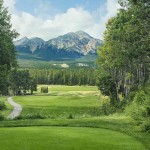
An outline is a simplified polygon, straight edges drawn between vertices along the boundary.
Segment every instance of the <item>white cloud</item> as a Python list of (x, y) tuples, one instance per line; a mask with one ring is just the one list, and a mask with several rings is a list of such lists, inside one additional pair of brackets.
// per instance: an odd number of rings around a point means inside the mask
[(117, 1), (119, 0), (107, 0), (107, 7), (106, 5), (107, 9), (107, 13), (106, 17), (109, 18), (116, 15), (117, 11), (120, 7), (120, 6)]
[[(96, 30), (99, 31), (99, 36), (100, 34), (101, 39), (103, 39), (103, 33), (106, 28), (106, 24), (108, 20), (112, 17), (113, 17), (117, 14), (118, 10), (119, 9), (121, 8), (119, 4), (118, 5), (118, 0), (107, 0), (107, 2), (103, 5), (105, 6), (101, 6), (97, 12), (98, 12), (100, 17), (99, 21), (100, 20), (98, 24), (96, 24), (94, 29), (95, 31), (95, 33), (93, 30), (93, 34), (94, 33), (96, 34)], [(105, 12), (105, 15), (102, 13)]]
[(9, 8), (10, 13), (14, 13), (12, 12), (15, 10), (15, 6), (14, 8), (16, 1), (17, 0), (4, 0), (4, 6)]
[[(19, 38), (26, 36), (30, 38), (31, 37), (40, 37), (46, 40), (53, 38), (66, 33), (79, 30), (83, 30), (93, 36), (97, 38), (102, 38), (103, 31), (105, 30), (105, 24), (108, 20), (108, 19), (116, 14), (119, 7), (118, 3), (117, 5), (117, 0), (107, 0), (106, 7), (106, 12), (108, 12), (104, 15), (101, 15), (99, 10), (97, 10), (97, 15), (95, 15), (89, 12), (81, 7), (75, 8), (70, 8), (64, 13), (59, 13), (52, 18), (45, 19), (40, 17), (36, 17), (26, 12), (20, 12), (15, 8), (15, 4), (16, 0), (4, 0), (5, 6), (6, 6), (10, 9), (9, 10), (12, 15), (12, 20), (13, 28), (14, 28), (20, 33), (20, 37)], [(48, 8), (44, 8), (46, 9), (45, 12)], [(38, 6), (41, 7), (43, 6)]]
[(36, 16), (37, 16), (44, 19), (45, 18), (53, 18), (51, 17), (55, 15), (53, 14), (56, 14), (60, 12), (60, 10), (55, 7), (51, 2), (52, 1), (44, 1), (43, 3), (43, 0), (39, 0), (38, 2), (38, 6), (35, 8), (34, 9), (34, 14), (36, 14)]

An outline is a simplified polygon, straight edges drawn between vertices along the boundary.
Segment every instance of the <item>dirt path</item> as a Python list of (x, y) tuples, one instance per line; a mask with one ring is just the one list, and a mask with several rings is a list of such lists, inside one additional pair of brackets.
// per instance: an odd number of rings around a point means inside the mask
[(7, 99), (8, 101), (14, 108), (11, 114), (7, 116), (9, 117), (6, 118), (13, 119), (18, 116), (19, 116), (22, 110), (22, 109), (21, 105), (18, 104), (13, 101), (12, 97), (8, 97)]

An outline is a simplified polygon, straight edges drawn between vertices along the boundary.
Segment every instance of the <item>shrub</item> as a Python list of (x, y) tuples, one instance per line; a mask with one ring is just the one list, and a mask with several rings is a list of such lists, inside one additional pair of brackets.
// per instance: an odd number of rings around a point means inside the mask
[(73, 119), (75, 117), (71, 114), (70, 113), (67, 117), (67, 119)]
[(136, 92), (132, 91), (127, 95), (126, 99), (128, 103), (132, 102), (136, 94)]
[(0, 121), (4, 120), (4, 116), (0, 113)]
[(28, 119), (45, 119), (46, 117), (46, 116), (40, 113), (36, 112), (34, 113), (28, 114), (23, 118)]
[(122, 112), (123, 111), (121, 107), (120, 109), (119, 106), (111, 106), (109, 102), (103, 102), (101, 106), (101, 110), (102, 114), (107, 115), (112, 114), (116, 112)]
[(5, 103), (0, 101), (0, 110), (6, 109), (6, 107)]
[(30, 113), (25, 115), (19, 115), (19, 116), (15, 118), (15, 120), (28, 119), (42, 119), (49, 118), (43, 114), (41, 113), (43, 112), (32, 112), (34, 113)]
[(102, 111), (104, 115), (109, 115), (110, 113), (110, 104), (106, 103), (103, 102), (101, 108)]
[(41, 87), (41, 93), (48, 93), (48, 87)]
[(146, 104), (148, 104), (147, 97), (147, 96), (144, 91), (140, 90), (142, 91), (140, 91), (135, 95), (133, 103), (133, 110), (131, 111), (131, 115), (134, 119), (139, 120), (143, 119), (143, 118), (147, 117), (148, 113), (147, 110), (148, 112), (148, 106), (150, 106)]
[(142, 90), (138, 92), (137, 92), (134, 98), (134, 102), (135, 102), (139, 105), (141, 105), (145, 102), (147, 97), (144, 91)]
[(23, 119), (22, 115), (20, 115), (16, 117), (15, 116), (14, 120), (19, 120)]
[(92, 116), (99, 116), (103, 114), (103, 112), (101, 108), (100, 107), (98, 108), (94, 108), (91, 110), (90, 110), (88, 114)]
[(141, 125), (141, 131), (150, 133), (150, 119), (146, 121)]
[(143, 120), (149, 117), (150, 117), (150, 105), (149, 96), (144, 92), (146, 91), (141, 90), (139, 91), (138, 91), (135, 95), (133, 99), (133, 101), (126, 109), (126, 110), (131, 117), (136, 120)]

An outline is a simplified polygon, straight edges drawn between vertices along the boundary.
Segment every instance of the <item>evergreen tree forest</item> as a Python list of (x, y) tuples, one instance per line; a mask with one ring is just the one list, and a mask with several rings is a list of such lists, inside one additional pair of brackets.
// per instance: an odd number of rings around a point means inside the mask
[(29, 70), (31, 76), (36, 80), (37, 84), (44, 84), (61, 85), (71, 85), (69, 86), (78, 85), (96, 85), (96, 83), (94, 69), (39, 69), (33, 69)]

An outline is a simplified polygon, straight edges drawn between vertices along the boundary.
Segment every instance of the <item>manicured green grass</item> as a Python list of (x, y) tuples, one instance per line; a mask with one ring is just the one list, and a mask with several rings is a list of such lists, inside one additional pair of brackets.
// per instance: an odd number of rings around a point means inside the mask
[(91, 95), (87, 94), (86, 95), (78, 94), (75, 95), (73, 94), (55, 95), (51, 94), (53, 95), (45, 96), (24, 96), (14, 97), (15, 102), (16, 102), (22, 105), (23, 109), (22, 114), (21, 114), (24, 119), (26, 116), (35, 115), (35, 113), (37, 113), (45, 118), (69, 118), (67, 117), (73, 118), (77, 118), (91, 116), (96, 116), (101, 113), (100, 110), (101, 100), (100, 102), (99, 96), (95, 95)]
[(70, 127), (85, 127), (98, 128), (109, 129), (115, 131), (119, 131), (119, 132), (127, 134), (137, 139), (137, 140), (141, 141), (146, 148), (148, 150), (150, 149), (150, 144), (149, 140), (150, 138), (150, 134), (148, 133), (143, 133), (139, 131), (139, 126), (129, 117), (122, 114), (117, 114), (113, 115), (107, 116), (94, 117), (74, 119), (38, 119), (30, 120), (32, 119), (19, 120), (3, 121), (0, 123), (0, 127), (19, 127), (38, 126), (58, 126), (63, 127), (61, 126)]
[(101, 150), (99, 149), (106, 150), (145, 150), (144, 146), (138, 141), (136, 139), (125, 134), (114, 131), (103, 129), (84, 128), (74, 127), (27, 127), (22, 128), (21, 127), (17, 128), (0, 128), (0, 134), (1, 132), (0, 141), (0, 149), (3, 150), (49, 150), (47, 149), (56, 150)]

